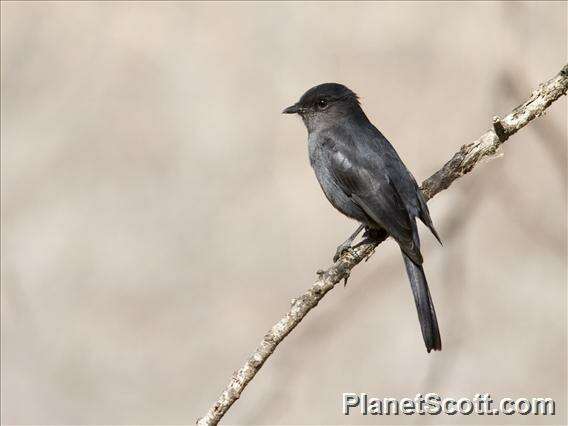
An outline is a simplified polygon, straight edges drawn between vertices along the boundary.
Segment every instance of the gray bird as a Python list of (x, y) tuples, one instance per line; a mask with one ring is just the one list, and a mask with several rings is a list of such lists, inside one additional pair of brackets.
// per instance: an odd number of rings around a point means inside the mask
[(307, 91), (297, 103), (285, 109), (283, 113), (300, 115), (308, 131), (308, 141), (309, 159), (323, 192), (334, 207), (345, 215), (362, 224), (337, 250), (335, 260), (346, 250), (350, 249), (352, 242), (364, 228), (367, 238), (375, 238), (385, 232), (396, 240), (400, 247), (416, 304), (420, 324), (427, 351), (441, 350), (441, 340), (435, 311), (422, 265), (423, 260), (416, 220), (417, 216), (428, 227), (437, 239), (441, 242), (431, 220), (427, 205), (415, 180), (398, 155), (394, 148), (378, 129), (370, 122), (361, 107), (357, 95), (345, 86), (337, 83), (326, 83), (314, 87)]

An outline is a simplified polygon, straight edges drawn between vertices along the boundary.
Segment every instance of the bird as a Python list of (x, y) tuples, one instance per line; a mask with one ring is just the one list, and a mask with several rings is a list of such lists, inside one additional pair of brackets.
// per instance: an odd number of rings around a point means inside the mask
[(337, 83), (324, 83), (311, 88), (302, 95), (299, 101), (283, 110), (283, 114), (299, 114), (308, 132), (308, 149), (310, 164), (327, 199), (342, 214), (361, 223), (357, 229), (337, 250), (334, 261), (351, 248), (353, 241), (364, 228), (364, 237), (372, 239), (385, 232), (397, 242), (400, 248), (416, 306), (423, 339), (428, 353), (432, 350), (441, 350), (442, 346), (437, 318), (423, 267), (423, 258), (420, 248), (420, 241), (416, 217), (421, 220), (441, 244), (441, 240), (434, 226), (425, 200), (415, 179), (389, 141), (369, 120), (362, 108), (358, 95), (344, 85)]

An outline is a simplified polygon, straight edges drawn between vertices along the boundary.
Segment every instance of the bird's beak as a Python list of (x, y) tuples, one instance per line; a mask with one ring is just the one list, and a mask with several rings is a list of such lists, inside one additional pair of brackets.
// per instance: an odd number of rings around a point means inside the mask
[(287, 114), (291, 114), (300, 113), (302, 109), (297, 103), (293, 105), (286, 108), (282, 111), (282, 113)]

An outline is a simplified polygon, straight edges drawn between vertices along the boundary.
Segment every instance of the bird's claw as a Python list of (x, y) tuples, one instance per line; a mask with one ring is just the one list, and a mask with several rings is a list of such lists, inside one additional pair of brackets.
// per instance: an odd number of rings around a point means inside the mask
[(346, 288), (347, 283), (348, 279), (350, 276), (350, 272), (347, 271), (344, 278), (344, 288)]
[(344, 243), (337, 247), (336, 253), (335, 254), (332, 261), (336, 262), (344, 254), (348, 252), (351, 253), (352, 251), (352, 247), (350, 244), (346, 244)]
[(375, 248), (373, 248), (366, 256), (365, 258), (365, 262), (367, 262), (375, 252)]

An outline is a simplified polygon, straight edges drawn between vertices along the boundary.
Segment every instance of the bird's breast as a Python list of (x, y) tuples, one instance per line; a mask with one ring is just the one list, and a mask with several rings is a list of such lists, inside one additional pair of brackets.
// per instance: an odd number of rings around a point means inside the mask
[(364, 223), (368, 223), (368, 218), (364, 212), (356, 205), (337, 183), (331, 171), (329, 163), (326, 159), (329, 157), (325, 151), (334, 148), (326, 144), (324, 138), (313, 138), (308, 138), (308, 146), (310, 163), (314, 171), (319, 184), (329, 202), (338, 210), (345, 215)]

